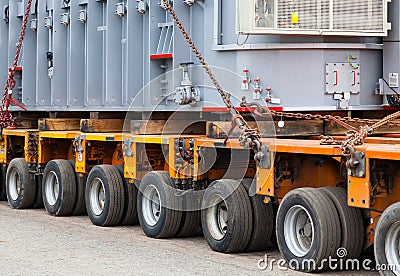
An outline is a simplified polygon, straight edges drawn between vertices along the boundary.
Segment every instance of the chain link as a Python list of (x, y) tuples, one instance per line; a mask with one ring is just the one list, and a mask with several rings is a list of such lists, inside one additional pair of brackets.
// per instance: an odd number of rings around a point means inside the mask
[(1, 101), (0, 110), (0, 127), (4, 129), (8, 127), (15, 127), (15, 123), (11, 113), (9, 111), (9, 107), (11, 103), (16, 105), (24, 109), (26, 109), (22, 106), (12, 98), (12, 90), (15, 88), (16, 82), (14, 79), (15, 72), (17, 69), (18, 63), (23, 42), (27, 25), (31, 7), (32, 3), (32, 0), (28, 0), (25, 12), (22, 26), (19, 38), (17, 45), (17, 48), (13, 64), (13, 67), (9, 71), (8, 76), (5, 87), (3, 97)]

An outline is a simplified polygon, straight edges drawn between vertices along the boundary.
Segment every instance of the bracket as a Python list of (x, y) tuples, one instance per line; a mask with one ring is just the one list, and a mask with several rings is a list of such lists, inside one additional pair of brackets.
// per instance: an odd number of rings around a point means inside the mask
[(82, 140), (81, 136), (76, 136), (74, 142), (74, 146), (75, 152), (82, 153), (84, 152), (84, 148), (82, 144), (83, 138)]
[(134, 154), (132, 150), (132, 144), (134, 143), (134, 139), (133, 137), (131, 138), (124, 138), (124, 141), (122, 147), (124, 156), (130, 157), (134, 157)]
[(115, 14), (121, 17), (123, 17), (125, 14), (125, 6), (124, 2), (118, 2), (120, 3), (116, 3), (115, 6)]
[(349, 171), (349, 175), (356, 178), (365, 178), (366, 174), (366, 159), (365, 152), (359, 151), (354, 151), (353, 153), (352, 151), (350, 158), (347, 162), (348, 169)]
[(261, 148), (261, 151), (257, 152), (254, 158), (255, 158), (256, 162), (258, 162), (258, 166), (262, 169), (270, 169), (271, 167), (271, 153), (268, 146), (263, 145)]

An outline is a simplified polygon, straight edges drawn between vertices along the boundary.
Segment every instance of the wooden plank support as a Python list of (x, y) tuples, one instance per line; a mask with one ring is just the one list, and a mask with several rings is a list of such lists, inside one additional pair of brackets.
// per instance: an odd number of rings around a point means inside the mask
[(170, 121), (162, 120), (131, 120), (131, 133), (134, 135), (145, 135), (143, 134), (151, 135), (162, 134), (166, 135), (175, 134), (184, 134), (205, 135), (206, 131), (206, 122), (202, 121), (197, 122), (193, 122), (193, 120), (168, 120)]
[(25, 118), (19, 117), (15, 119), (15, 124), (17, 128), (24, 129), (37, 129), (38, 127), (38, 120), (34, 118)]
[(78, 118), (56, 118), (58, 119), (50, 118), (43, 118), (38, 120), (38, 124), (39, 130), (44, 131), (64, 131), (79, 130), (80, 124), (80, 119)]
[(124, 119), (82, 119), (80, 122), (80, 129), (82, 132), (89, 133), (100, 133), (117, 132), (121, 132), (123, 131)]
[[(274, 121), (249, 121), (248, 123), (251, 128), (256, 128), (257, 126), (260, 131), (262, 137), (283, 137), (308, 136), (319, 135), (323, 135), (323, 121), (307, 120), (300, 120), (298, 121), (285, 121), (283, 127), (278, 127), (278, 122)], [(207, 122), (207, 136), (211, 138), (225, 138), (231, 127), (232, 122), (214, 121), (212, 122)], [(240, 131), (237, 126), (230, 136), (232, 138), (240, 137)]]
[[(325, 127), (324, 125), (325, 131), (325, 135), (344, 135), (347, 130), (347, 129), (333, 121), (325, 121)], [(400, 127), (398, 127), (390, 125), (385, 125), (373, 131), (373, 134), (396, 134), (400, 133)], [(358, 128), (358, 127), (363, 125), (364, 124), (354, 123), (350, 123), (351, 126)], [(394, 121), (397, 122), (399, 121)]]

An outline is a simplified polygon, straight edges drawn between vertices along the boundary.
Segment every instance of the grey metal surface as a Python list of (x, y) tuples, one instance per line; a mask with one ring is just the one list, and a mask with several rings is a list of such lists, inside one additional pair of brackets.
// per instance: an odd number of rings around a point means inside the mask
[(400, 74), (400, 21), (399, 17), (400, 9), (399, 0), (393, 1), (389, 4), (389, 18), (392, 22), (392, 30), (389, 34), (383, 41), (383, 54), (384, 52), (383, 61), (383, 80), (384, 78), (383, 89), (385, 94), (395, 94), (394, 91), (399, 92), (398, 82), (397, 85), (390, 82), (391, 76)]
[[(182, 75), (178, 68), (180, 63), (197, 61), (176, 26), (170, 27), (172, 19), (159, 5), (160, 0), (146, 0), (141, 2), (122, 0), (97, 1), (93, 0), (75, 0), (69, 1), (48, 0), (35, 2), (30, 19), (36, 19), (37, 30), (27, 29), (21, 58), (22, 76), (13, 96), (30, 110), (55, 111), (67, 110), (76, 111), (152, 111), (157, 105), (159, 110), (174, 110), (199, 111), (203, 108), (223, 104), (215, 90), (201, 87), (210, 84), (201, 70), (193, 67), (190, 71), (193, 85), (200, 87), (202, 102), (183, 107), (173, 102), (175, 88), (181, 85)], [(382, 97), (374, 93), (385, 66), (385, 72), (399, 72), (399, 42), (384, 42), (385, 59), (382, 55), (382, 38), (374, 37), (315, 36), (297, 35), (252, 35), (248, 37), (236, 34), (236, 1), (217, 0), (195, 1), (191, 7), (181, 0), (174, 0), (174, 7), (183, 24), (188, 30), (210, 65), (226, 69), (232, 73), (217, 69), (217, 75), (224, 88), (231, 93), (237, 105), (244, 95), (248, 101), (253, 101), (255, 79), (260, 76), (261, 96), (259, 102), (264, 105), (268, 93), (265, 88), (270, 87), (275, 103), (268, 105), (286, 110), (336, 110), (339, 105), (332, 95), (326, 95), (325, 63), (347, 63), (348, 55), (358, 58), (353, 62), (360, 64), (359, 94), (351, 94), (348, 109), (379, 109), (383, 103)], [(4, 83), (7, 73), (7, 68), (12, 62), (23, 18), (18, 14), (18, 1), (26, 5), (27, 0), (0, 0), (0, 8), (9, 6), (9, 21), (0, 20), (0, 84)], [(393, 0), (389, 7), (389, 20), (394, 28), (384, 40), (398, 40), (398, 0)], [(241, 90), (244, 68), (248, 68), (251, 82), (248, 90)], [(52, 16), (52, 29), (45, 26), (45, 18)], [(172, 57), (153, 59), (155, 54), (172, 54)], [(47, 60), (48, 52), (52, 52), (52, 63)], [(166, 28), (170, 28), (169, 34), (165, 38)], [(140, 14), (137, 10), (137, 4), (142, 9)], [(53, 74), (49, 78), (49, 66)], [(62, 18), (69, 19), (62, 24)], [(172, 69), (176, 73), (168, 73)]]

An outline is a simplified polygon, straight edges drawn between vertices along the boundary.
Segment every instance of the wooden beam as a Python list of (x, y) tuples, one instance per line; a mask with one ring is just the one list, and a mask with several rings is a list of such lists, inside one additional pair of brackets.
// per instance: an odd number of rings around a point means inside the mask
[(19, 117), (14, 120), (15, 122), (16, 127), (22, 129), (37, 129), (38, 127), (38, 120), (33, 118), (25, 118)]
[(146, 135), (167, 134), (188, 134), (205, 135), (206, 131), (206, 121), (181, 120), (168, 120), (170, 121), (162, 120), (131, 120), (131, 133), (135, 135), (141, 135), (148, 134)]
[[(285, 137), (306, 136), (323, 135), (323, 121), (299, 120), (297, 121), (284, 121), (284, 126), (279, 127), (277, 121), (249, 121), (248, 123), (251, 128), (258, 128), (262, 137)], [(207, 122), (207, 136), (211, 138), (226, 138), (227, 134), (231, 128), (232, 122), (214, 121), (212, 122)], [(232, 138), (239, 137), (240, 133), (240, 129), (236, 127), (230, 136)]]
[(79, 130), (80, 123), (80, 119), (78, 118), (61, 118), (57, 119), (49, 118), (43, 118), (38, 120), (38, 124), (39, 130), (44, 131), (64, 131), (75, 130)]
[[(325, 124), (325, 135), (343, 135), (346, 133), (347, 129), (333, 121), (326, 121)], [(395, 126), (391, 125), (385, 125), (373, 131), (373, 134), (396, 134), (400, 133), (400, 127)], [(352, 126), (357, 128), (361, 126), (363, 126), (366, 124), (354, 123), (348, 123)], [(399, 122), (400, 124), (400, 121), (396, 120), (395, 122)]]
[(119, 132), (123, 131), (124, 119), (82, 119), (80, 122), (80, 129), (82, 132), (91, 133), (100, 133), (115, 132)]

